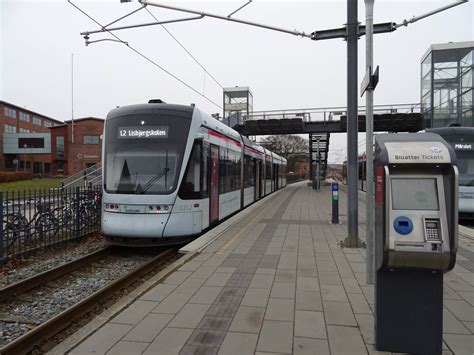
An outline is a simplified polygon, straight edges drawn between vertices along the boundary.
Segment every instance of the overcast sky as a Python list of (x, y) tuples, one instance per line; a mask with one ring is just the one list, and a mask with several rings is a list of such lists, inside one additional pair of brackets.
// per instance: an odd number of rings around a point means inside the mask
[[(195, 104), (208, 113), (221, 112), (221, 109), (183, 85), (120, 43), (102, 42), (85, 46), (80, 32), (99, 27), (65, 1), (14, 1), (0, 0), (0, 98), (4, 100), (60, 120), (71, 119), (71, 53), (74, 53), (74, 117), (105, 117), (108, 111), (116, 106), (147, 102), (151, 98), (162, 98), (168, 103)], [(286, 34), (214, 19), (205, 18), (200, 20), (166, 25), (173, 34), (223, 86), (250, 86), (254, 96), (254, 110), (338, 106), (346, 105), (346, 43), (340, 39), (318, 42)], [(420, 102), (420, 59), (431, 44), (474, 40), (474, 6), (470, 2), (398, 30), (393, 33), (375, 35), (374, 60), (381, 68), (380, 81), (375, 94), (375, 104), (406, 103)], [(160, 26), (115, 32), (119, 37), (216, 103), (222, 105), (222, 90)], [(346, 3), (342, 1), (281, 1), (255, 0), (234, 17), (307, 32), (340, 27), (346, 22)], [(448, 1), (396, 1), (376, 0), (374, 22), (400, 21), (452, 2)], [(121, 4), (119, 0), (101, 1), (75, 0), (76, 4), (102, 24), (106, 24), (141, 6), (136, 2)], [(167, 4), (227, 15), (246, 1), (163, 1)], [(332, 158), (345, 155), (345, 139), (343, 135), (334, 135), (331, 139)], [(155, 21), (146, 11), (141, 11), (124, 20), (123, 25)], [(159, 20), (188, 17), (189, 15), (148, 7)], [(365, 36), (359, 42), (359, 83), (365, 72)], [(359, 21), (365, 22), (364, 2), (359, 0)], [(107, 34), (92, 35), (91, 40), (111, 37)]]

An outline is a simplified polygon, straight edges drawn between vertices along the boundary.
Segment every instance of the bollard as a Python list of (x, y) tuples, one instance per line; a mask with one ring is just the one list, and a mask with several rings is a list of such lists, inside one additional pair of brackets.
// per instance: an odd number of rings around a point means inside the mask
[(339, 189), (338, 182), (333, 182), (331, 183), (332, 191), (332, 219), (331, 223), (335, 224), (339, 224), (339, 210), (338, 206), (339, 200)]

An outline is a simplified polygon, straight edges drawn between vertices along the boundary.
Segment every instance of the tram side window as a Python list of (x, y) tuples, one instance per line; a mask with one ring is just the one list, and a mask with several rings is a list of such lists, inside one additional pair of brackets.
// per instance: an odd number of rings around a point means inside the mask
[(231, 168), (230, 179), (230, 191), (235, 191), (240, 189), (240, 185), (241, 165), (241, 154), (237, 152), (233, 151), (229, 151), (229, 153), (232, 169)]
[(203, 142), (202, 150), (201, 171), (201, 186), (202, 196), (203, 198), (208, 197), (208, 191), (209, 175), (208, 173), (210, 165), (210, 144), (207, 142)]
[(266, 167), (266, 171), (265, 175), (266, 175), (265, 179), (267, 180), (271, 180), (271, 177), (272, 165), (270, 161), (266, 161), (265, 163)]
[(228, 154), (228, 149), (223, 147), (221, 147), (219, 151), (219, 191), (221, 194), (230, 191), (229, 168), (230, 164)]
[(231, 150), (227, 148), (220, 148), (219, 175), (220, 194), (225, 193), (233, 191), (240, 189), (240, 154)]
[(250, 187), (254, 186), (255, 182), (254, 169), (255, 171), (255, 162), (253, 158), (249, 156), (246, 155), (244, 159), (244, 187)]
[(195, 142), (191, 154), (185, 174), (180, 188), (179, 195), (182, 199), (200, 199), (201, 197), (201, 142)]

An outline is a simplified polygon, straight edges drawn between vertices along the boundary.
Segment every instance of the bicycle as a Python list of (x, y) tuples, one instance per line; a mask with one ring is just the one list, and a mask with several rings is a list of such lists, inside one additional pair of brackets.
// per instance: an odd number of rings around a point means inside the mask
[[(5, 226), (3, 231), (5, 236), (7, 236), (7, 248), (11, 248), (17, 241), (25, 243), (29, 241), (33, 241), (33, 236), (39, 235), (39, 240), (43, 241), (47, 232), (53, 232), (52, 236), (55, 236), (59, 231), (59, 221), (54, 215), (49, 202), (40, 199), (34, 202), (35, 208), (36, 211), (30, 221), (22, 213), (19, 205), (13, 205), (13, 211), (4, 215), (3, 222)], [(32, 201), (27, 201), (26, 204), (31, 205)]]

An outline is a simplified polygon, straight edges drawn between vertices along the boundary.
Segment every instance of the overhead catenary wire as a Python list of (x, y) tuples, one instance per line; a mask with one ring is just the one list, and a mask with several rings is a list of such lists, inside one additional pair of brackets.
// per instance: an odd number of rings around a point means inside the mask
[[(214, 80), (214, 82), (218, 85), (223, 89), (225, 89), (223, 87), (217, 79), (201, 64), (185, 46), (162, 24), (160, 26), (175, 40), (178, 44), (204, 71), (210, 78)], [(153, 13), (146, 7), (145, 6), (145, 10), (152, 16), (155, 21), (159, 22), (159, 21)]]
[(80, 8), (70, 0), (68, 0), (68, 4), (69, 3), (79, 11), (100, 27), (103, 28), (120, 42), (121, 42), (141, 57), (149, 62), (188, 88), (214, 105), (222, 109), (222, 106), (218, 104), (214, 101), (184, 81), (174, 74), (169, 71), (147, 56), (135, 48), (131, 46), (129, 42), (126, 42), (110, 31), (108, 30), (90, 15)]

